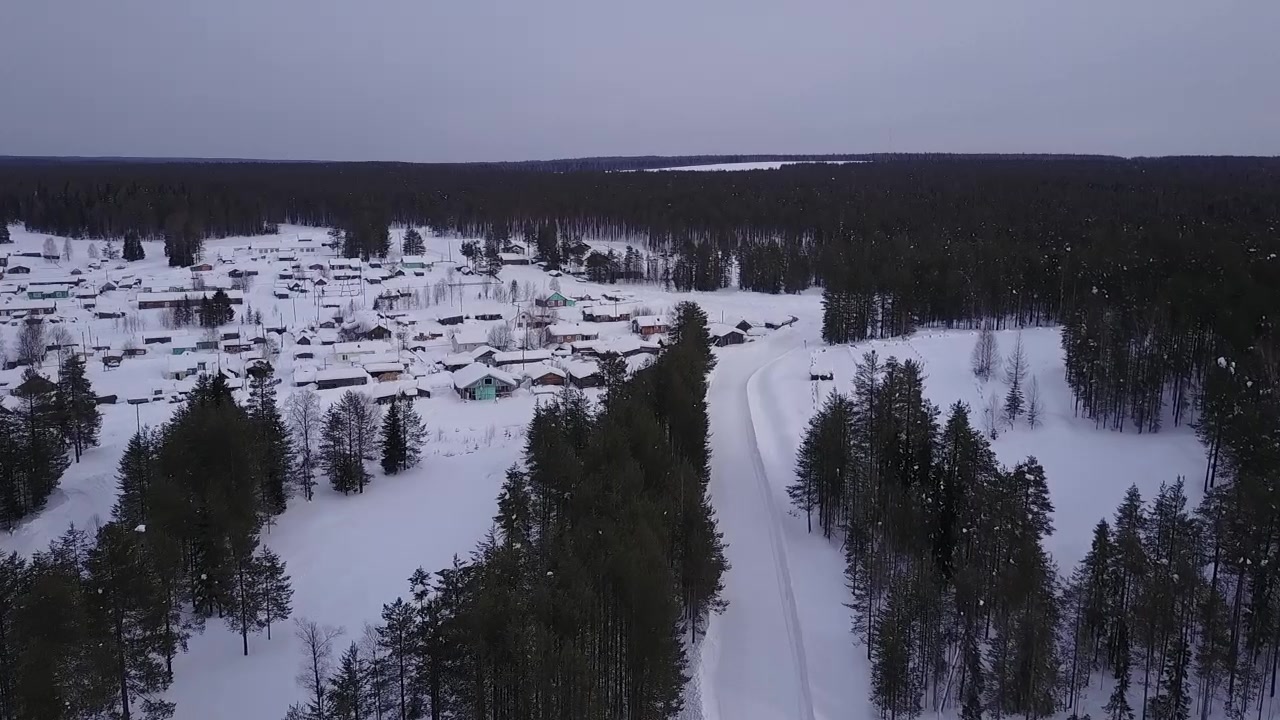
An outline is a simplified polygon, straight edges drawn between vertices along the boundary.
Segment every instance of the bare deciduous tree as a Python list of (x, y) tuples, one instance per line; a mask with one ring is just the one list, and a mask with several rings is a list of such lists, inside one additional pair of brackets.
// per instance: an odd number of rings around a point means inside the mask
[(299, 485), (307, 502), (313, 499), (315, 482), (316, 452), (320, 435), (320, 430), (323, 416), (320, 409), (317, 395), (309, 389), (303, 389), (291, 394), (286, 403), (287, 421), (291, 430), (298, 458)]
[(16, 353), (18, 361), (36, 367), (42, 363), (46, 353), (45, 331), (44, 322), (25, 323), (19, 333)]
[(334, 643), (343, 633), (343, 629), (332, 626), (322, 626), (312, 620), (298, 617), (295, 621), (295, 635), (302, 644), (303, 660), (297, 678), (299, 685), (308, 692), (307, 710), (312, 718), (329, 718), (328, 680), (332, 672), (332, 655)]
[(501, 350), (509, 349), (513, 341), (513, 334), (510, 325), (506, 323), (499, 323), (491, 327), (488, 332), (487, 339), (488, 344), (494, 348)]
[(1035, 429), (1041, 422), (1042, 409), (1039, 396), (1038, 381), (1036, 377), (1032, 376), (1029, 387), (1027, 397), (1027, 420), (1030, 427)]
[(981, 328), (971, 356), (972, 369), (975, 375), (984, 382), (990, 379), (996, 367), (999, 363), (999, 352), (991, 321), (986, 321)]
[(998, 395), (995, 392), (989, 393), (987, 401), (983, 411), (983, 425), (990, 439), (994, 440), (998, 438), (999, 431), (999, 427), (1002, 421), (1002, 411), (1001, 402)]

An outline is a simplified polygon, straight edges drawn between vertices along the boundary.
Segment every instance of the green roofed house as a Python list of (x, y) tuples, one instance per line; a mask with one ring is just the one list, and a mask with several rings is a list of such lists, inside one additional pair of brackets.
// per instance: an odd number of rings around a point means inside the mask
[(557, 291), (552, 293), (545, 298), (538, 298), (535, 302), (537, 306), (544, 307), (574, 307), (576, 302)]
[(509, 395), (519, 384), (515, 376), (480, 363), (474, 363), (453, 372), (454, 386), (460, 397), (465, 400), (492, 400)]

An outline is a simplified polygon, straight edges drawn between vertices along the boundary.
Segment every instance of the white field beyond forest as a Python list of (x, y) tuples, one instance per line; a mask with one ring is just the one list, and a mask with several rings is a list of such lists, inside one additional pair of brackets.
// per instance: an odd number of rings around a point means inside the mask
[[(795, 453), (813, 410), (832, 388), (850, 391), (855, 361), (867, 350), (923, 362), (928, 397), (944, 412), (956, 400), (967, 402), (978, 427), (986, 395), (1007, 390), (1001, 379), (978, 383), (968, 367), (975, 333), (925, 331), (908, 338), (824, 349), (835, 380), (816, 384), (808, 380), (810, 354), (820, 347), (820, 295), (771, 296), (728, 290), (712, 293), (668, 293), (649, 285), (602, 287), (561, 277), (565, 294), (623, 290), (658, 312), (688, 298), (701, 304), (714, 322), (786, 314), (800, 318), (793, 327), (754, 336), (746, 345), (718, 349), (709, 395), (713, 459), (712, 495), (732, 566), (725, 580), (729, 610), (714, 619), (703, 642), (691, 651), (686, 717), (713, 720), (872, 718), (865, 648), (854, 647), (840, 547), (806, 530), (805, 519), (790, 507), (784, 490), (794, 477)], [(311, 504), (297, 497), (262, 539), (287, 561), (295, 592), (294, 615), (346, 628), (346, 640), (358, 636), (364, 622), (377, 620), (382, 604), (408, 592), (407, 577), (419, 566), (434, 571), (469, 553), (491, 524), (503, 472), (521, 456), (524, 429), (539, 398), (523, 390), (507, 400), (465, 403), (447, 394), (415, 403), (429, 430), (422, 464), (407, 474), (385, 478), (377, 468), (366, 494), (343, 497), (322, 484)], [(1131, 482), (1149, 499), (1160, 484), (1184, 475), (1195, 499), (1205, 464), (1202, 450), (1190, 429), (1169, 427), (1154, 435), (1102, 430), (1072, 413), (1057, 329), (1036, 327), (1022, 332), (1032, 375), (1039, 380), (1043, 426), (1004, 430), (992, 446), (1007, 466), (1034, 454), (1047, 469), (1057, 528), (1047, 545), (1064, 575), (1085, 552), (1095, 521), (1111, 514)], [(249, 657), (241, 657), (239, 637), (215, 618), (176, 663), (176, 680), (168, 694), (182, 719), (277, 718), (302, 694), (293, 681), (302, 657), (289, 625), (273, 628), (273, 638), (251, 637)], [(137, 424), (156, 426), (168, 419), (173, 404), (104, 406), (103, 443), (67, 472), (46, 508), (0, 539), (0, 547), (29, 556), (73, 524), (90, 530), (111, 516), (118, 458)], [(173, 384), (161, 378), (169, 358), (149, 355), (107, 372), (93, 359), (88, 372), (97, 393), (129, 397)], [(263, 313), (265, 323), (297, 327), (315, 319), (312, 299), (273, 299), (270, 261), (257, 261), (265, 273), (249, 291), (248, 304)], [(112, 275), (137, 274), (146, 284), (166, 287), (189, 282), (189, 272), (166, 267), (159, 243), (146, 243), (147, 259)], [(87, 312), (73, 310), (72, 335), (118, 345), (128, 336), (117, 321), (91, 320)], [(490, 308), (510, 314), (513, 307), (468, 296), (408, 312), (423, 321), (464, 308), (468, 314)], [(162, 329), (163, 310), (137, 311), (130, 292), (116, 291), (100, 298), (100, 308), (116, 305), (140, 317), (150, 330)], [(551, 278), (536, 267), (507, 267), (501, 277), (547, 290)], [(0, 253), (40, 248), (46, 236), (11, 227), (16, 244), (0, 247)], [(286, 340), (278, 364), (281, 404), (291, 391), (290, 345)], [(428, 256), (457, 256), (460, 240), (428, 237)], [(231, 238), (207, 242), (205, 258), (212, 258), (250, 240)], [(75, 259), (61, 269), (86, 266), (88, 241), (73, 241)], [(321, 240), (324, 229), (283, 227), (281, 238), (301, 233)], [(442, 344), (415, 359), (421, 367), (449, 352)], [(601, 324), (602, 336), (629, 334), (624, 324)], [(11, 351), (18, 328), (4, 323), (0, 333)], [(1106, 695), (1094, 684), (1086, 708), (1103, 705)], [(1012, 348), (1015, 332), (997, 333), (1002, 352)], [(435, 283), (444, 273), (439, 269), (413, 283)], [(325, 391), (321, 403), (331, 402), (341, 391)], [(14, 370), (0, 375), (12, 384)]]

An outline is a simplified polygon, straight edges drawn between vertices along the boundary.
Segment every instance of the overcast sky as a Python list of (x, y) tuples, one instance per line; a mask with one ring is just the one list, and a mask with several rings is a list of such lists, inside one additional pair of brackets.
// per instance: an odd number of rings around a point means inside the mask
[(1252, 0), (0, 0), (0, 154), (225, 157), (300, 159), (447, 161), (532, 159), (600, 155), (912, 151), (1152, 154), (1280, 154), (1280, 1)]

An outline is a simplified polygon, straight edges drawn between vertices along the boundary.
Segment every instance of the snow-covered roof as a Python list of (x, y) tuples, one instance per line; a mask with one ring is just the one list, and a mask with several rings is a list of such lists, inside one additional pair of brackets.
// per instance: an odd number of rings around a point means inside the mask
[(654, 342), (646, 341), (630, 335), (599, 340), (594, 343), (594, 350), (601, 354), (613, 354), (628, 355), (636, 352), (645, 351), (658, 352), (662, 347)]
[(598, 373), (598, 366), (593, 362), (578, 361), (576, 362), (565, 362), (565, 368), (569, 375), (578, 378), (584, 378)]
[(363, 369), (371, 374), (395, 372), (403, 372), (405, 368), (403, 364), (399, 362), (374, 362), (363, 364)]
[(709, 336), (719, 338), (731, 334), (744, 334), (741, 330), (731, 325), (719, 323), (709, 323), (708, 328)]
[(521, 365), (514, 365), (507, 368), (512, 374), (520, 377), (537, 378), (542, 377), (548, 374), (553, 374), (563, 378), (567, 376), (567, 372), (564, 369), (543, 363), (530, 363)]
[(482, 327), (465, 327), (456, 329), (452, 337), (454, 343), (461, 345), (483, 344), (487, 342), (488, 333), (486, 328)]
[(662, 316), (654, 316), (642, 316), (633, 318), (633, 323), (640, 327), (648, 327), (667, 326), (667, 320)]
[(550, 350), (540, 349), (538, 350), (521, 350), (505, 352), (497, 352), (494, 357), (494, 361), (498, 364), (502, 365), (512, 363), (532, 363), (551, 359), (552, 355)]
[(458, 370), (453, 373), (454, 386), (460, 389), (470, 387), (486, 377), (491, 377), (499, 381), (512, 386), (518, 385), (517, 378), (503, 371), (479, 363), (475, 363)]
[(585, 337), (598, 337), (599, 331), (577, 323), (556, 323), (548, 326), (547, 330), (550, 335), (563, 337), (564, 336), (579, 335)]
[(358, 342), (345, 342), (335, 343), (332, 347), (332, 353), (343, 355), (352, 354), (369, 354), (394, 352), (394, 346), (387, 342), (383, 341), (360, 341)]
[(316, 371), (314, 378), (316, 382), (357, 378), (368, 376), (363, 368), (348, 367), (346, 368), (332, 368)]
[(445, 356), (442, 361), (445, 366), (452, 367), (463, 367), (476, 361), (470, 352), (463, 352), (461, 353), (452, 353)]

